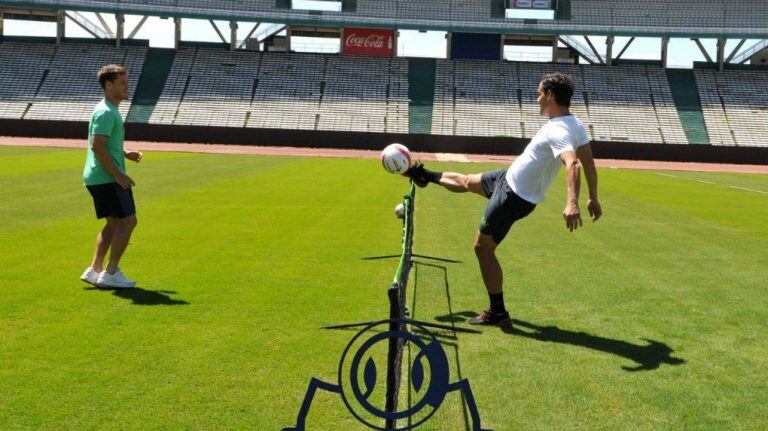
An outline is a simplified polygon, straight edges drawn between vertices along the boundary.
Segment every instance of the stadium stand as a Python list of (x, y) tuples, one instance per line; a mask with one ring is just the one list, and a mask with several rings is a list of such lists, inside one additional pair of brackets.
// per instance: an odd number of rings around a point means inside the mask
[[(147, 105), (144, 121), (155, 124), (399, 133), (425, 133), (460, 136), (505, 136), (531, 138), (547, 120), (539, 115), (535, 89), (542, 75), (558, 71), (573, 75), (577, 88), (571, 110), (581, 118), (593, 140), (647, 143), (711, 143), (717, 145), (766, 146), (762, 137), (768, 135), (768, 74), (760, 70), (667, 70), (651, 65), (602, 66), (477, 60), (451, 60), (384, 58), (331, 55), (232, 51), (212, 46), (190, 45), (181, 47), (169, 58), (165, 85), (157, 84), (156, 105)], [(11, 84), (0, 87), (0, 118), (87, 121), (96, 102), (101, 98), (101, 90), (95, 80), (95, 69), (105, 63), (123, 63), (131, 69), (131, 93), (135, 92), (148, 51), (145, 46), (114, 47), (106, 44), (69, 42), (57, 47), (49, 43), (6, 41), (0, 43), (0, 79)], [(131, 110), (129, 100), (119, 107), (124, 116)], [(689, 81), (677, 79), (676, 75), (690, 76)]]
[(408, 62), (403, 58), (389, 59), (366, 57), (335, 57), (328, 57), (324, 81), (324, 89), (320, 105), (318, 130), (328, 130), (408, 133)]
[(520, 63), (476, 60), (440, 60), (438, 64), (438, 79), (436, 83), (432, 133), (471, 136), (515, 136), (531, 138), (546, 121), (539, 114), (536, 89), (541, 76), (558, 71), (570, 74), (576, 82), (577, 91), (572, 102), (572, 110), (587, 126), (594, 140), (658, 143), (687, 143), (663, 69), (649, 66), (622, 66), (616, 67), (561, 65), (541, 63)]
[(180, 47), (177, 51), (175, 58), (164, 87), (152, 114), (150, 118), (150, 123), (161, 124), (173, 124), (177, 114), (182, 97), (188, 84), (188, 79), (192, 66), (196, 52), (195, 48)]
[[(135, 47), (117, 48), (110, 46), (95, 44), (69, 44), (57, 48), (52, 45), (36, 43), (6, 42), (0, 45), (0, 56), (2, 67), (0, 77), (5, 85), (0, 88), (0, 116), (4, 118), (66, 120), (88, 120), (94, 106), (102, 97), (102, 91), (95, 79), (97, 68), (101, 65), (112, 63), (125, 65), (132, 71), (129, 81), (132, 92), (141, 74), (146, 51), (146, 47)], [(125, 117), (130, 109), (130, 101), (119, 108)]]
[(360, 57), (325, 56), (312, 54), (255, 53), (233, 52), (214, 48), (196, 47), (182, 47), (177, 55), (166, 85), (149, 123), (241, 127), (407, 133), (408, 85), (407, 60)]
[(182, 95), (174, 124), (190, 125), (188, 124), (234, 127), (244, 127), (246, 116), (250, 109), (250, 103), (256, 78), (259, 70), (259, 56), (243, 52), (234, 52), (220, 49), (198, 50), (187, 78), (186, 90)]
[[(94, 106), (103, 96), (102, 90), (95, 79), (99, 67), (106, 64), (120, 64), (127, 67), (133, 72), (129, 74), (130, 93), (134, 92), (142, 70), (147, 48), (134, 46), (121, 48), (98, 44), (65, 44), (56, 49), (50, 61), (47, 73), (37, 93), (31, 100), (32, 104), (24, 118), (31, 119), (75, 120), (85, 121), (89, 120)], [(120, 111), (125, 118), (132, 104), (128, 101), (120, 106)]]
[(517, 97), (517, 79), (518, 73), (516, 64), (496, 61), (466, 60), (458, 60), (452, 61), (438, 60), (432, 128), (432, 134), (487, 136), (503, 135), (512, 136), (521, 136), (519, 103)]
[(764, 71), (732, 71), (720, 72), (712, 70), (695, 70), (696, 81), (701, 97), (705, 121), (709, 132), (711, 143), (717, 145), (768, 146), (765, 139), (768, 134), (768, 74)]
[(46, 72), (54, 52), (54, 46), (49, 44), (29, 43), (1, 43), (0, 48), (0, 82), (4, 83), (0, 87), (0, 118), (21, 119), (28, 108)]
[[(663, 79), (663, 69), (649, 66), (620, 66), (615, 68), (597, 67), (582, 67), (585, 82), (584, 87), (588, 92), (588, 102), (589, 120), (596, 140), (656, 143), (687, 143), (679, 118), (676, 113), (667, 81), (657, 78), (661, 74)], [(655, 69), (653, 73), (649, 73), (648, 69)]]
[(764, 28), (768, 15), (766, 8), (760, 7), (752, 0), (676, 0), (672, 3), (668, 0), (647, 0), (640, 2), (632, 0), (572, 0), (571, 4), (572, 16), (571, 25), (602, 26), (676, 28), (700, 27), (705, 28), (741, 28), (745, 27)]
[(263, 58), (258, 83), (251, 106), (251, 120), (247, 127), (300, 129), (315, 130), (320, 107), (321, 87), (325, 66), (325, 56), (308, 54), (265, 54)]

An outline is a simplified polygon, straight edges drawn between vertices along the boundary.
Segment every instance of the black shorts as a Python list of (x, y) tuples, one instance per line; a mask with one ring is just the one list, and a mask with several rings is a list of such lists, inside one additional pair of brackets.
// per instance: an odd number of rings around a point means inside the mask
[(108, 217), (122, 219), (135, 214), (136, 212), (132, 189), (123, 189), (118, 183), (109, 183), (105, 184), (86, 186), (88, 190), (93, 198), (97, 218), (100, 219)]
[(492, 236), (495, 243), (500, 244), (516, 221), (528, 216), (535, 209), (536, 205), (525, 200), (513, 192), (506, 179), (506, 170), (490, 171), (482, 174), (481, 181), (485, 195), (490, 199), (480, 224), (480, 232)]

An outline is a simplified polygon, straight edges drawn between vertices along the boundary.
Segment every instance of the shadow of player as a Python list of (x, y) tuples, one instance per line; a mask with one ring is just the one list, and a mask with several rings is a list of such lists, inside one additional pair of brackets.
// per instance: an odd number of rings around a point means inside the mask
[(501, 329), (506, 333), (529, 338), (545, 342), (552, 342), (579, 346), (616, 355), (633, 361), (638, 365), (634, 367), (621, 366), (625, 371), (640, 371), (653, 370), (659, 368), (661, 364), (676, 365), (684, 364), (685, 360), (670, 356), (675, 351), (664, 343), (649, 339), (643, 339), (648, 345), (639, 345), (624, 341), (592, 335), (584, 332), (577, 332), (561, 329), (555, 326), (540, 326), (517, 319), (512, 319), (513, 325)]
[[(630, 360), (638, 364), (632, 367), (622, 366), (624, 370), (631, 372), (653, 370), (658, 368), (663, 364), (675, 366), (683, 364), (687, 361), (672, 356), (674, 350), (664, 343), (649, 339), (642, 339), (648, 344), (642, 345), (594, 335), (584, 332), (578, 332), (562, 329), (556, 326), (542, 326), (516, 319), (512, 319), (512, 325), (500, 328), (504, 333), (528, 338), (543, 342), (549, 342), (573, 345), (616, 355)], [(436, 317), (436, 320), (444, 322), (455, 322), (466, 321), (466, 318), (474, 316), (478, 313), (464, 311), (462, 312)]]
[(101, 291), (112, 292), (112, 295), (132, 301), (132, 305), (143, 305), (147, 306), (164, 305), (188, 305), (188, 301), (174, 299), (167, 295), (178, 293), (174, 291), (156, 290), (148, 290), (137, 287), (126, 289), (122, 289), (95, 287), (86, 287), (85, 290), (94, 291)]

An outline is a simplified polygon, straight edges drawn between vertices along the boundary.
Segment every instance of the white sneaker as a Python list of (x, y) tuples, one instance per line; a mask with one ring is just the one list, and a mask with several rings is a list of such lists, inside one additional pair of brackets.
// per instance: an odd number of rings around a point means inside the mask
[(136, 282), (127, 278), (119, 268), (113, 274), (109, 274), (107, 271), (103, 271), (99, 276), (95, 284), (100, 287), (119, 288), (131, 288), (135, 286)]
[(85, 270), (85, 272), (81, 275), (80, 279), (85, 282), (92, 285), (96, 286), (100, 273), (94, 270), (93, 267), (90, 267)]

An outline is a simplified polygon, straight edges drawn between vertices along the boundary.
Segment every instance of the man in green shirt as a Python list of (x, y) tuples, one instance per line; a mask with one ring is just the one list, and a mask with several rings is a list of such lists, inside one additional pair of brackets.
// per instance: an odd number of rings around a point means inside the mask
[[(124, 124), (117, 106), (129, 97), (128, 69), (117, 65), (107, 65), (98, 72), (98, 80), (104, 91), (104, 99), (96, 105), (89, 124), (87, 157), (83, 173), (84, 184), (93, 198), (97, 219), (106, 219), (106, 224), (97, 237), (92, 265), (81, 275), (81, 280), (99, 287), (120, 288), (130, 288), (135, 286), (136, 282), (127, 278), (119, 268), (119, 262), (129, 242), (130, 237), (137, 223), (136, 213), (132, 190), (135, 183), (126, 173), (125, 158), (138, 163), (142, 157), (142, 152), (124, 151)], [(107, 253), (111, 249), (108, 265), (104, 268), (103, 263)]]

